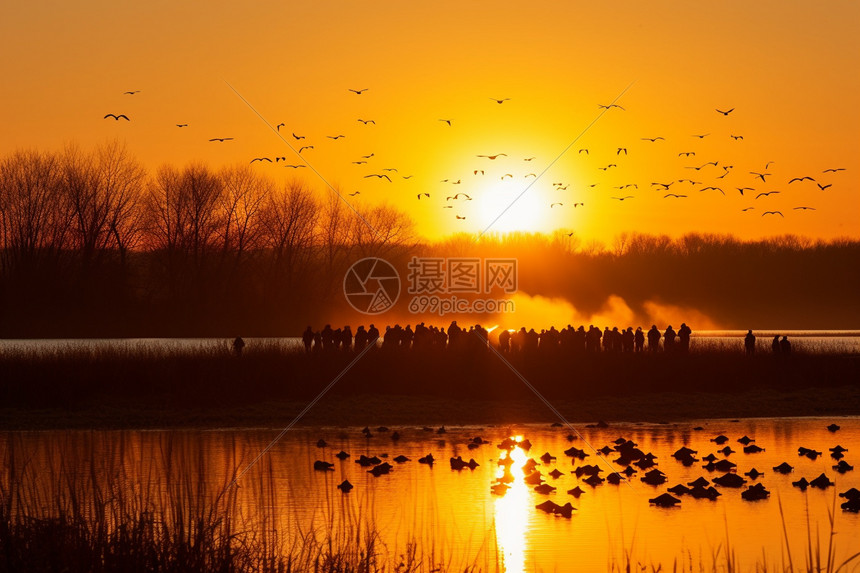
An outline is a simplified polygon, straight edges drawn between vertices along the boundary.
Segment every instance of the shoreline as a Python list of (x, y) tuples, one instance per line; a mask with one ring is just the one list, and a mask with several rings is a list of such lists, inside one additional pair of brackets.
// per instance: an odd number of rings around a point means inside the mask
[[(550, 401), (566, 420), (577, 426), (595, 422), (667, 424), (693, 420), (747, 418), (860, 416), (860, 384), (837, 387), (799, 389), (783, 391), (766, 388), (754, 389), (741, 393), (697, 392), (670, 392), (634, 394), (626, 397), (600, 396), (580, 400), (554, 399)], [(309, 402), (292, 400), (256, 404), (238, 407), (204, 408), (137, 407), (99, 404), (73, 410), (58, 408), (0, 408), (0, 431), (89, 430), (265, 429), (286, 427)], [(491, 425), (561, 422), (538, 398), (514, 400), (456, 399), (422, 395), (410, 396), (388, 394), (344, 396), (335, 394), (325, 396), (297, 423), (296, 427), (361, 427), (366, 425), (449, 426)]]

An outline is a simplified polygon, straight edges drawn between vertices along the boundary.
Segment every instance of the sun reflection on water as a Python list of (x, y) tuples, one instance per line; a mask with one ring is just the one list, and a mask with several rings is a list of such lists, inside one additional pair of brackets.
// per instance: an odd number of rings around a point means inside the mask
[[(513, 462), (510, 466), (510, 472), (513, 478), (506, 493), (494, 500), (494, 520), (497, 543), (497, 550), (501, 557), (502, 570), (509, 573), (520, 573), (525, 571), (525, 556), (529, 523), (529, 515), (531, 507), (529, 500), (529, 487), (524, 481), (522, 467), (529, 458), (521, 448), (515, 447), (509, 452), (503, 450), (500, 455), (500, 462), (509, 459)], [(506, 465), (499, 464), (495, 478), (500, 479), (505, 476)], [(518, 442), (522, 441), (522, 436), (516, 436), (512, 438)]]

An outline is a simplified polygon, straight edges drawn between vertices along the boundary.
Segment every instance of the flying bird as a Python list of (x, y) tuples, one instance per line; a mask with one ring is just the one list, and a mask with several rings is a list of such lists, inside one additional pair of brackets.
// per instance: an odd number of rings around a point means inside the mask
[(709, 186), (699, 190), (701, 192), (707, 191), (710, 190), (716, 190), (720, 192), (721, 194), (725, 195), (724, 191), (721, 188), (712, 186)]
[(692, 137), (696, 137), (700, 139), (702, 139), (707, 136), (711, 134), (708, 133), (706, 134), (700, 134), (702, 135), (697, 134), (693, 134)]
[(463, 216), (456, 215), (456, 219), (458, 219), (462, 220), (467, 219), (465, 218), (467, 217)]
[(368, 88), (363, 88), (365, 89), (358, 89), (360, 90), (353, 89), (349, 89), (347, 90), (356, 94), (356, 95), (360, 95), (364, 92), (368, 90)]
[(740, 193), (743, 197), (744, 194), (744, 191), (755, 191), (755, 188), (743, 187), (741, 188), (736, 188)]
[(127, 91), (122, 95), (133, 95), (141, 92), (139, 91), (141, 90), (135, 90), (133, 91)]
[(235, 138), (230, 137), (226, 137), (224, 138), (213, 138), (208, 141), (211, 142), (221, 142), (230, 141), (234, 139)]
[(454, 207), (450, 205), (446, 205), (441, 208), (447, 208), (449, 209)]
[(557, 205), (562, 206), (563, 206), (563, 203), (559, 202), (555, 202), (557, 203), (553, 203), (549, 206), (552, 208)]
[(666, 183), (654, 182), (651, 183), (651, 186), (661, 186), (665, 189), (663, 190), (668, 190), (670, 186), (674, 183), (674, 181), (667, 184)]
[(176, 124), (176, 126), (180, 128), (185, 127), (189, 126), (187, 125), (189, 124)]
[(797, 177), (793, 178), (789, 181), (789, 185), (790, 184), (796, 181), (800, 181), (801, 182), (805, 180), (815, 181), (815, 179), (809, 176), (805, 176), (803, 177)]
[(769, 176), (770, 174), (771, 173), (766, 173), (750, 172), (750, 174), (752, 174), (756, 176), (756, 178), (761, 178), (762, 182), (766, 182), (765, 176)]
[(602, 109), (609, 110), (609, 109), (614, 107), (615, 108), (621, 109), (623, 112), (626, 109), (621, 106), (616, 104), (612, 104), (606, 105), (598, 104), (598, 107)]
[(482, 158), (487, 158), (491, 160), (495, 160), (497, 157), (502, 156), (508, 156), (504, 153), (498, 153), (500, 154), (492, 155), (477, 155), (477, 157)]
[(502, 176), (501, 175), (501, 180), (503, 180), (507, 177), (513, 178), (513, 175), (509, 173), (507, 173)]
[(573, 205), (574, 209), (575, 208), (579, 206), (584, 206), (584, 203), (582, 202), (577, 202), (573, 203)]
[(617, 167), (617, 165), (615, 164), (610, 164), (605, 167), (599, 167), (598, 169), (605, 171), (612, 167)]
[(773, 191), (769, 192), (763, 192), (758, 194), (755, 198), (756, 199), (757, 199), (763, 196), (768, 196), (772, 194), (778, 194), (781, 192), (777, 191)]
[(297, 164), (299, 165), (293, 164), (285, 164), (284, 167), (287, 168), (291, 168), (295, 169), (300, 168), (305, 168), (306, 166), (302, 164)]
[(461, 195), (465, 197), (467, 201), (468, 200), (472, 200), (472, 199), (468, 194), (464, 193), (458, 193), (453, 196), (447, 197), (445, 201), (453, 199), (455, 200), (458, 199)]
[(297, 140), (305, 139), (305, 136), (302, 136), (295, 134), (293, 131), (292, 136)]
[(730, 137), (734, 139), (735, 141), (742, 140), (745, 138), (741, 135), (734, 135), (730, 134)]
[(375, 177), (380, 178), (384, 178), (391, 182), (391, 181), (390, 177), (386, 174), (370, 174), (363, 177), (366, 178)]
[(352, 161), (353, 164), (358, 164), (356, 165), (365, 164), (368, 162), (364, 160), (360, 160), (358, 161)]
[(524, 178), (532, 177), (536, 177), (536, 174), (534, 173), (529, 173), (525, 175), (524, 174)]
[(417, 194), (417, 199), (420, 200), (422, 196), (428, 197), (429, 199), (430, 195), (431, 194), (424, 192), (426, 193), (421, 193)]
[(580, 154), (584, 152), (588, 155), (589, 154), (589, 150), (586, 148), (582, 148), (584, 149), (579, 149), (578, 153)]
[(396, 172), (399, 170), (396, 168), (383, 168), (382, 170), (385, 171)]
[(671, 193), (664, 195), (663, 199), (671, 197), (676, 198), (684, 198), (688, 197), (686, 195), (682, 195)]
[(370, 123), (375, 125), (375, 121), (373, 120), (365, 120), (360, 118), (356, 121), (362, 122), (365, 126), (366, 125)]
[(767, 211), (763, 213), (762, 216), (763, 217), (768, 214), (777, 215), (777, 214), (784, 218), (784, 215), (779, 211)]
[(130, 121), (129, 119), (126, 115), (122, 114), (117, 115), (115, 114), (110, 113), (106, 115), (105, 115), (103, 119), (106, 119), (110, 117), (117, 121), (121, 118), (127, 120), (125, 121)]
[(728, 116), (735, 108), (728, 109), (730, 110), (725, 111), (718, 109), (716, 109), (717, 112), (723, 114), (724, 116)]
[(252, 164), (256, 161), (266, 161), (270, 163), (273, 161), (270, 158), (266, 157), (258, 157), (253, 159), (249, 162)]
[(326, 136), (326, 137), (331, 139), (336, 140), (340, 138), (344, 138), (345, 136), (346, 135), (338, 134), (340, 135), (332, 136)]
[(438, 121), (444, 122), (449, 126), (453, 125), (451, 124), (452, 120), (450, 119), (439, 119)]
[(356, 196), (361, 193), (359, 192), (361, 191), (357, 191), (353, 193), (348, 194), (350, 195), (348, 196)]
[(280, 123), (276, 126), (276, 130), (279, 131), (280, 129), (280, 127), (285, 127), (285, 123)]
[(821, 173), (835, 172), (844, 171), (847, 169), (845, 168), (828, 168), (830, 169), (826, 169)]
[(820, 190), (824, 190), (832, 186), (832, 184), (829, 184), (823, 185), (819, 183), (817, 183), (817, 184), (820, 189)]
[(656, 142), (658, 140), (664, 140), (665, 138), (661, 136), (657, 136), (659, 137), (650, 138), (644, 137), (640, 139), (648, 141), (652, 142)]
[(502, 104), (505, 101), (511, 100), (508, 98), (499, 99), (491, 97), (488, 99), (490, 99), (494, 101), (498, 104)]
[(479, 173), (482, 175), (484, 175), (484, 170), (475, 170), (474, 169), (473, 174), (476, 175)]
[(524, 161), (531, 161), (535, 159), (537, 157), (531, 156), (533, 157), (525, 158), (524, 157)]
[(816, 210), (816, 209), (811, 207), (805, 206), (798, 206), (800, 207), (795, 207), (792, 209), (797, 210)]
[(362, 156), (363, 159), (368, 159), (372, 158), (375, 154), (376, 153), (372, 153), (369, 155)]
[(621, 147), (617, 148), (617, 155), (621, 155), (619, 154), (623, 151), (626, 156), (627, 154), (627, 148), (624, 148)]
[(748, 207), (743, 209), (742, 208), (742, 212), (746, 212), (746, 211), (755, 209), (755, 207)]
[(406, 176), (402, 176), (402, 178), (406, 180), (410, 179), (415, 175), (410, 175)]
[(635, 198), (632, 196), (626, 196), (624, 197), (610, 197), (613, 199), (620, 200), (618, 201), (623, 201), (626, 199)]
[(308, 145), (310, 146), (304, 146), (299, 148), (298, 153), (300, 153), (301, 154), (303, 150), (308, 149), (314, 149), (314, 146), (312, 145)]
[(694, 152), (682, 152), (678, 154), (679, 158), (681, 156), (689, 157), (690, 156), (694, 156), (697, 154)]

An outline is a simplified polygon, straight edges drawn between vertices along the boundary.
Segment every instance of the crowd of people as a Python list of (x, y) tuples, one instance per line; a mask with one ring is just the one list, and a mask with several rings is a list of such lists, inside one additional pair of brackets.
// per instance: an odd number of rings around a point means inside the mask
[(574, 327), (570, 325), (560, 330), (553, 327), (539, 331), (534, 329), (502, 330), (492, 333), (478, 324), (463, 328), (453, 320), (447, 328), (423, 324), (386, 326), (383, 334), (371, 323), (368, 328), (360, 325), (354, 333), (349, 325), (334, 329), (328, 323), (322, 330), (315, 330), (309, 325), (302, 335), (303, 347), (308, 354), (341, 351), (361, 352), (371, 343), (383, 350), (402, 349), (487, 349), (491, 343), (502, 353), (549, 353), (562, 350), (574, 353), (629, 353), (658, 352), (689, 353), (692, 330), (684, 322), (676, 332), (670, 324), (662, 333), (654, 324), (646, 333), (641, 326), (634, 330), (632, 326), (624, 329), (606, 327), (602, 330), (594, 325)]

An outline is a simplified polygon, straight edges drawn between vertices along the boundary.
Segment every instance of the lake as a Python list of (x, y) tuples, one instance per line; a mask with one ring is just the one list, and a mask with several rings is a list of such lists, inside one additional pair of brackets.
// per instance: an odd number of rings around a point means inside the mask
[[(853, 464), (860, 449), (860, 418), (754, 418), (738, 420), (711, 419), (679, 424), (629, 424), (598, 428), (575, 424), (570, 428), (541, 425), (448, 428), (444, 435), (418, 427), (397, 427), (365, 437), (360, 428), (317, 427), (293, 429), (274, 442), (281, 429), (266, 429), (46, 432), (7, 432), (0, 435), (3, 469), (0, 485), (8, 492), (11, 479), (48, 514), (65, 488), (79, 488), (82, 498), (100, 488), (118, 487), (150, 511), (168, 510), (176, 484), (189, 483), (200, 500), (213, 498), (238, 476), (231, 510), (240, 530), (270, 537), (286, 551), (296, 551), (312, 538), (344, 543), (373, 531), (382, 557), (393, 568), (401, 555), (413, 550), (426, 566), (461, 571), (469, 565), (485, 571), (547, 571), (576, 569), (585, 571), (622, 570), (627, 555), (632, 563), (670, 569), (677, 560), (679, 569), (710, 569), (714, 560), (722, 563), (727, 549), (743, 571), (765, 563), (778, 570), (789, 559), (785, 541), (795, 565), (803, 563), (810, 541), (826, 554), (832, 526), (837, 564), (860, 549), (860, 515), (840, 510), (838, 493), (860, 485), (860, 470), (837, 473), (829, 450), (838, 444), (847, 449), (844, 459)], [(742, 489), (716, 486), (722, 495), (713, 501), (682, 495), (679, 507), (659, 508), (647, 501), (677, 484), (723, 476), (723, 472), (704, 470), (702, 460), (685, 467), (671, 455), (682, 446), (734, 462), (747, 483)], [(594, 449), (612, 445), (621, 437), (634, 441), (643, 452), (651, 452), (669, 481), (657, 487), (641, 482), (644, 469), (622, 484), (590, 486), (571, 472), (580, 465), (598, 464), (604, 476), (623, 467), (615, 464), (616, 451), (600, 459)], [(509, 454), (496, 445), (514, 435), (531, 441), (531, 449), (511, 449), (513, 482), (505, 495), (494, 495), (489, 488), (503, 472), (497, 461)], [(542, 495), (526, 484), (520, 466), (529, 458), (535, 459), (546, 482), (558, 489)], [(394, 466), (389, 474), (375, 477), (354, 461), (362, 454), (378, 457)], [(548, 499), (577, 508), (570, 519), (541, 512), (534, 507)], [(790, 483), (804, 477), (810, 481), (824, 472), (836, 486), (802, 491)], [(764, 484), (771, 497), (756, 502), (742, 501), (741, 491), (757, 481)], [(455, 455), (478, 462), (475, 469), (452, 470), (448, 460)], [(765, 451), (745, 454), (737, 440), (746, 435)], [(572, 445), (590, 454), (582, 461), (564, 455)], [(823, 452), (817, 459), (797, 455), (800, 446)], [(771, 469), (786, 460), (795, 469), (784, 476)], [(335, 487), (347, 478), (355, 488), (345, 495)], [(333, 463), (331, 471), (314, 471), (315, 460)], [(430, 452), (437, 460), (433, 467), (416, 461)], [(469, 450), (468, 443), (479, 436), (490, 443)], [(754, 481), (743, 475), (754, 467), (765, 474)], [(578, 485), (585, 491), (578, 500), (565, 492)], [(730, 438), (723, 446), (709, 440), (721, 433)], [(545, 451), (557, 457), (548, 463), (539, 461)], [(726, 455), (716, 452), (727, 445), (737, 452)], [(834, 433), (825, 428), (834, 421), (842, 428)], [(402, 454), (411, 460), (401, 464), (392, 460)], [(334, 455), (342, 450), (351, 455), (344, 461)], [(557, 479), (548, 475), (556, 468), (562, 473)]]

